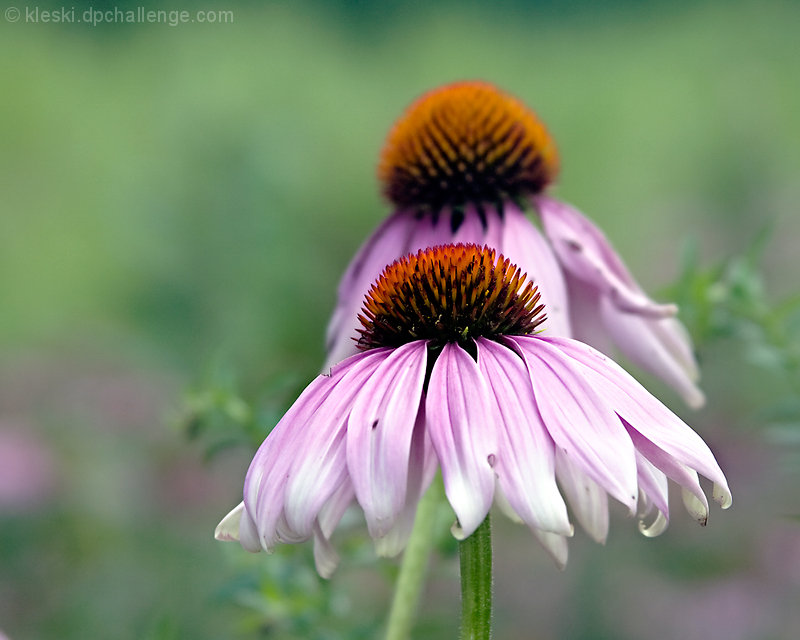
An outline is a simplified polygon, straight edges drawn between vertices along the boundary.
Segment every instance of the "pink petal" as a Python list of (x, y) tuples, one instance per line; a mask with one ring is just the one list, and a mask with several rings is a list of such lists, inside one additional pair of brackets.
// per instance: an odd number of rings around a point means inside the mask
[(507, 347), (480, 337), (477, 341), (479, 369), (489, 386), (491, 406), (498, 426), (498, 442), (499, 452), (494, 467), (502, 491), (513, 509), (529, 526), (569, 536), (572, 530), (567, 514), (566, 506), (555, 482), (555, 446), (540, 418), (533, 400), (533, 393), (524, 363), (516, 353)]
[(504, 222), (502, 243), (499, 247), (503, 254), (515, 264), (538, 286), (547, 316), (546, 322), (543, 326), (548, 335), (572, 336), (565, 280), (562, 270), (549, 244), (528, 217), (513, 203), (506, 203), (504, 210)]
[(568, 546), (567, 539), (563, 536), (550, 532), (538, 530), (533, 530), (533, 533), (536, 538), (555, 562), (558, 568), (563, 570), (567, 564), (568, 556)]
[(645, 515), (649, 510), (653, 506), (661, 512), (667, 518), (669, 517), (668, 494), (668, 485), (667, 478), (663, 472), (658, 469), (639, 452), (637, 450), (637, 465), (640, 493), (640, 497), (645, 502), (643, 512), (639, 515)]
[[(712, 453), (701, 437), (652, 395), (614, 361), (588, 346), (573, 340), (557, 338), (540, 338), (552, 343), (584, 366), (583, 374), (592, 385), (608, 398), (617, 414), (629, 425), (629, 431), (634, 430), (669, 457), (712, 480), (715, 484), (715, 498), (725, 509), (731, 504), (731, 496), (725, 477)], [(659, 468), (670, 476), (669, 472), (654, 462)]]
[(352, 502), (354, 497), (353, 487), (349, 480), (345, 480), (328, 500), (319, 513), (314, 529), (314, 551), (315, 565), (319, 574), (324, 578), (329, 578), (338, 565), (339, 558), (338, 554), (330, 542), (331, 535), (348, 507)]
[(675, 305), (661, 305), (655, 303), (647, 297), (633, 278), (620, 258), (601, 231), (590, 221), (575, 209), (566, 204), (545, 196), (538, 196), (535, 200), (546, 233), (562, 265), (573, 274), (609, 296), (618, 308), (625, 311), (657, 318), (674, 315), (676, 311)]
[(406, 502), (396, 519), (394, 524), (384, 537), (375, 539), (375, 547), (378, 555), (391, 558), (404, 549), (412, 531), (419, 501), (429, 488), (438, 468), (438, 462), (426, 424), (426, 418), (423, 405), (419, 411), (412, 439), (409, 460), (408, 484), (406, 492)]
[(608, 494), (581, 470), (561, 449), (556, 452), (556, 472), (559, 483), (577, 520), (587, 533), (598, 543), (604, 544), (607, 538), (609, 526)]
[(337, 304), (328, 326), (326, 343), (327, 357), (323, 371), (356, 352), (357, 329), (361, 326), (358, 320), (358, 314), (364, 302), (365, 296), (373, 282), (377, 279), (387, 265), (409, 252), (409, 238), (418, 223), (411, 212), (398, 211), (385, 220), (370, 236), (359, 249), (345, 271), (338, 288)]
[(298, 450), (290, 470), (286, 488), (284, 510), (288, 527), (299, 536), (310, 537), (314, 521), (323, 505), (347, 476), (346, 453), (346, 425), (357, 396), (384, 360), (391, 355), (392, 350), (375, 350), (375, 358), (359, 360), (356, 366), (350, 366), (337, 385), (336, 389), (302, 427), (302, 448)]
[(614, 497), (627, 506), (634, 514), (638, 493), (636, 478), (635, 454), (632, 442), (617, 416), (606, 402), (584, 378), (580, 369), (566, 354), (543, 338), (524, 336), (507, 337), (508, 342), (515, 345), (525, 360), (540, 415), (556, 445), (585, 473)]
[(465, 539), (482, 523), (491, 506), (495, 479), (492, 463), (497, 457), (497, 430), (489, 400), (489, 391), (476, 363), (467, 352), (457, 345), (446, 344), (432, 369), (426, 402), (427, 423), (433, 445), (441, 466), (446, 495), (459, 520), (461, 534)]
[(683, 325), (673, 318), (654, 319), (621, 311), (609, 301), (604, 299), (600, 303), (600, 315), (606, 329), (619, 348), (633, 364), (659, 377), (679, 393), (688, 406), (699, 409), (705, 402), (704, 395), (695, 383), (699, 377), (699, 372), (691, 350), (690, 340)]
[(376, 539), (387, 533), (406, 501), (412, 435), (421, 401), (427, 362), (425, 341), (415, 341), (397, 348), (381, 363), (362, 387), (347, 422), (347, 464), (357, 498), (364, 511), (371, 536)]
[(277, 526), (285, 507), (287, 482), (296, 461), (309, 454), (309, 443), (314, 433), (312, 429), (326, 420), (328, 406), (336, 406), (342, 395), (349, 396), (350, 390), (348, 383), (342, 384), (342, 380), (350, 380), (354, 371), (368, 375), (388, 353), (386, 349), (378, 349), (353, 356), (333, 369), (330, 376), (321, 375), (311, 382), (262, 444), (251, 463), (245, 480), (244, 497), (246, 509), (256, 528), (263, 548), (270, 551), (277, 541)]

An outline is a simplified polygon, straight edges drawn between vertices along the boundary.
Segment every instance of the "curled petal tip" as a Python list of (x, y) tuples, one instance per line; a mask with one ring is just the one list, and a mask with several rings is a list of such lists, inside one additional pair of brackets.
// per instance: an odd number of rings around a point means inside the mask
[(659, 511), (654, 521), (648, 525), (643, 519), (639, 521), (638, 526), (640, 533), (646, 537), (656, 537), (662, 534), (666, 529), (668, 525), (668, 520), (662, 511)]
[(661, 319), (675, 317), (678, 313), (678, 306), (673, 303), (656, 303), (643, 295), (634, 297), (631, 293), (627, 292), (624, 293), (618, 289), (613, 289), (610, 295), (614, 304), (619, 310), (651, 319)]
[(450, 529), (451, 533), (456, 540), (461, 541), (468, 537), (457, 519), (453, 524)]
[(705, 405), (706, 401), (705, 395), (700, 389), (695, 386), (692, 386), (682, 394), (684, 400), (691, 409), (695, 410), (699, 410)]
[(708, 514), (708, 509), (706, 504), (695, 495), (686, 489), (682, 489), (682, 500), (687, 511), (701, 526), (705, 526), (707, 524)]
[(732, 496), (728, 488), (714, 482), (712, 497), (720, 505), (722, 509), (729, 509), (732, 505)]
[(215, 539), (221, 541), (239, 541), (239, 532), (242, 515), (244, 508), (244, 503), (242, 502), (229, 512), (216, 527), (214, 534)]

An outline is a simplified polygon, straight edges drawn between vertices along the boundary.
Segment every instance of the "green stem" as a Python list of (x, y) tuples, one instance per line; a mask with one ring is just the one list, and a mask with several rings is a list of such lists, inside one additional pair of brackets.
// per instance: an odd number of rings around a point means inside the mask
[(491, 636), (492, 592), (492, 551), (490, 515), (484, 521), (472, 535), (459, 543), (459, 550), (461, 574), (462, 607), (461, 626), (461, 640), (489, 640)]
[(440, 500), (440, 491), (438, 483), (434, 482), (419, 502), (411, 535), (405, 550), (388, 620), (386, 640), (409, 640), (426, 573), (429, 558), (434, 539), (434, 529), (437, 507)]

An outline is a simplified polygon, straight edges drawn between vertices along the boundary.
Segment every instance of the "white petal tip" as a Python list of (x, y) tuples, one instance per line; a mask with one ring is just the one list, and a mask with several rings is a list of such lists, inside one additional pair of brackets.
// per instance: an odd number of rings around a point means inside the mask
[(715, 502), (716, 502), (720, 505), (722, 509), (729, 509), (732, 505), (732, 496), (729, 490), (723, 486), (715, 483), (713, 487), (713, 492), (712, 496)]
[(244, 503), (242, 502), (227, 514), (217, 526), (214, 533), (215, 539), (221, 541), (239, 541), (239, 532), (242, 515), (244, 511)]
[(314, 554), (315, 566), (319, 575), (325, 579), (330, 579), (338, 566), (340, 558), (330, 541), (323, 535), (318, 525), (315, 525), (314, 546)]
[(684, 505), (688, 513), (702, 526), (707, 525), (708, 513), (707, 505), (702, 500), (686, 489), (682, 489), (682, 497)]
[(659, 510), (656, 519), (650, 524), (646, 524), (644, 520), (640, 520), (638, 524), (639, 532), (644, 536), (650, 538), (659, 536), (665, 531), (668, 525), (668, 518)]
[(700, 389), (693, 385), (682, 394), (683, 399), (690, 408), (694, 410), (700, 410), (706, 403), (706, 397)]
[(469, 537), (465, 533), (457, 519), (453, 524), (450, 529), (451, 533), (456, 540), (461, 541)]

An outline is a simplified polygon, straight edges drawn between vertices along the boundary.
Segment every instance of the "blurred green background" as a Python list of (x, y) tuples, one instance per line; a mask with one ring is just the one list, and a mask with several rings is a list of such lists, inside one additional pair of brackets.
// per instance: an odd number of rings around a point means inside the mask
[[(172, 5), (178, 9), (232, 10), (232, 24), (53, 24), (26, 20), (24, 3), (20, 21), (0, 18), (0, 628), (10, 638), (371, 638), (379, 635), (397, 563), (375, 560), (357, 520), (342, 537), (344, 562), (330, 583), (316, 579), (307, 545), (257, 557), (211, 539), (215, 524), (237, 501), (252, 448), (323, 360), (323, 334), (339, 276), (358, 245), (389, 211), (375, 184), (376, 158), (389, 125), (418, 94), (445, 81), (481, 77), (517, 95), (540, 114), (559, 143), (564, 169), (555, 191), (600, 223), (647, 289), (679, 300), (699, 348), (709, 406), (689, 413), (659, 384), (647, 381), (710, 442), (730, 480), (735, 506), (700, 529), (681, 512), (677, 494), (671, 527), (659, 540), (644, 540), (618, 509), (604, 549), (577, 533), (566, 572), (556, 570), (524, 529), (502, 521), (497, 528), (497, 639), (665, 638), (786, 639), (800, 636), (800, 529), (798, 519), (800, 393), (797, 297), (800, 172), (799, 4), (790, 2), (555, 3), (289, 2)], [(444, 523), (416, 638), (453, 638), (458, 605), (457, 565)], [(102, 2), (94, 8), (134, 8), (140, 4)]]

